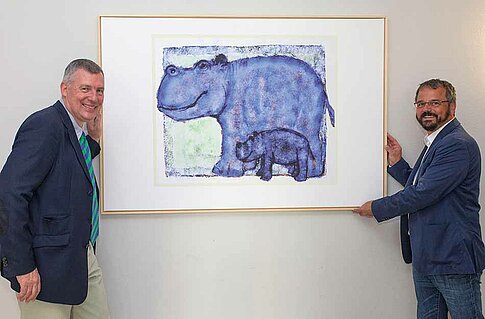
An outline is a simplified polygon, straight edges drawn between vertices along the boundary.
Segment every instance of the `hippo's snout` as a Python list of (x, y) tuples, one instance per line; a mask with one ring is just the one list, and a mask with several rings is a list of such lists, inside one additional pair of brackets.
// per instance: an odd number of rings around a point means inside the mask
[(178, 112), (187, 110), (196, 106), (198, 102), (202, 97), (208, 93), (208, 91), (203, 91), (196, 99), (194, 102), (188, 105), (183, 104), (180, 106), (176, 106), (164, 105), (163, 102), (163, 97), (159, 99), (159, 105), (157, 105), (157, 107), (160, 112), (169, 111), (174, 111)]

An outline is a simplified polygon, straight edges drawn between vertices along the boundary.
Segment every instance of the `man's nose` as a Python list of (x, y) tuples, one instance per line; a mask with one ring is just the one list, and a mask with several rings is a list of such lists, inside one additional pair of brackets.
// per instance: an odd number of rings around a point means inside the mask
[(96, 99), (97, 93), (96, 95), (96, 90), (90, 90), (88, 96), (89, 99), (93, 101), (97, 100)]

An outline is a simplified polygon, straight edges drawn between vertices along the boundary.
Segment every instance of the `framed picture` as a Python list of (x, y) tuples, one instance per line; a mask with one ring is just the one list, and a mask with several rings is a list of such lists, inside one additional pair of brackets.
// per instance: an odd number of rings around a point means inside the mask
[(100, 16), (99, 21), (100, 62), (105, 73), (104, 127), (101, 159), (102, 213), (134, 213), (331, 210), (347, 210), (368, 200), (386, 195), (386, 182), (384, 149), (386, 126), (386, 17), (200, 17)]

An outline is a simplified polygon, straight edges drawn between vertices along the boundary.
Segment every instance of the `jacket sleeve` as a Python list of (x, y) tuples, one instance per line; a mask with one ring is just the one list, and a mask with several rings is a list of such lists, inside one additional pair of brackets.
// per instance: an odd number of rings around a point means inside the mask
[(5, 206), (0, 198), (0, 237), (6, 233), (8, 222)]
[(408, 178), (411, 173), (412, 170), (407, 162), (402, 158), (399, 161), (392, 166), (387, 169), (388, 173), (397, 181), (404, 187), (406, 183)]
[(452, 191), (466, 178), (466, 174), (469, 168), (470, 154), (466, 143), (458, 139), (443, 141), (443, 146), (438, 147), (429, 165), (425, 168), (416, 185), (410, 185), (393, 195), (372, 201), (372, 210), (376, 219), (382, 221), (398, 216), (416, 212), (439, 201)]
[(87, 138), (88, 144), (90, 148), (91, 155), (93, 159), (98, 155), (99, 155), (101, 149), (99, 143), (97, 142), (92, 138), (88, 135)]
[(7, 221), (6, 232), (1, 238), (1, 248), (2, 272), (4, 277), (9, 278), (28, 273), (36, 268), (32, 246), (32, 235), (29, 228), (30, 219), (35, 217), (29, 215), (29, 204), (33, 197), (36, 190), (48, 174), (57, 156), (58, 146), (59, 141), (55, 133), (55, 125), (50, 124), (34, 115), (27, 119), (20, 128), (17, 134), (10, 154), (0, 174), (0, 201), (3, 206), (3, 212)]

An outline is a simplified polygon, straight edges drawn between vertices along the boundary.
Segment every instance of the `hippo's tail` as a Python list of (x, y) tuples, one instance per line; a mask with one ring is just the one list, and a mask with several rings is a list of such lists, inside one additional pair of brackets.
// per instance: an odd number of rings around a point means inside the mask
[(332, 126), (335, 127), (335, 112), (333, 108), (330, 104), (326, 90), (325, 86), (324, 89), (324, 93), (325, 97), (324, 106), (328, 111), (328, 112)]
[(328, 101), (328, 99), (327, 98), (326, 107), (328, 110), (331, 123), (334, 128), (335, 126), (335, 112), (333, 108)]

